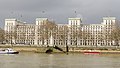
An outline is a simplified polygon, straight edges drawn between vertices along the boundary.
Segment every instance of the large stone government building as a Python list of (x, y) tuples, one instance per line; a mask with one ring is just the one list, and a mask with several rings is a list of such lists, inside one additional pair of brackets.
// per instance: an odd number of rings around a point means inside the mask
[(89, 46), (113, 46), (115, 45), (115, 41), (114, 40), (110, 38), (112, 31), (115, 27), (118, 22), (115, 17), (103, 17), (103, 19), (102, 23), (98, 24), (83, 24), (81, 18), (68, 18), (68, 24), (57, 24), (53, 21), (48, 20), (50, 19), (44, 18), (37, 18), (35, 24), (28, 24), (25, 22), (20, 21), (16, 19), (5, 19), (5, 28), (4, 26), (6, 42), (8, 44), (23, 44), (35, 46), (53, 46), (55, 45), (63, 47), (67, 45), (71, 46), (72, 47)]

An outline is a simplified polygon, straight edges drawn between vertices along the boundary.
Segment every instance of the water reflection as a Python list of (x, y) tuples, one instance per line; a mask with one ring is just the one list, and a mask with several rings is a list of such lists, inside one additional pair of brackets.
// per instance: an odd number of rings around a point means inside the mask
[(7, 67), (12, 68), (119, 68), (120, 66), (120, 55), (118, 54), (108, 54), (96, 55), (92, 55), (76, 54), (68, 54), (70, 55), (62, 54), (46, 54), (34, 53), (30, 53), (26, 52), (28, 53), (21, 53), (17, 55), (0, 55), (1, 60), (0, 61), (0, 68), (9, 68)]

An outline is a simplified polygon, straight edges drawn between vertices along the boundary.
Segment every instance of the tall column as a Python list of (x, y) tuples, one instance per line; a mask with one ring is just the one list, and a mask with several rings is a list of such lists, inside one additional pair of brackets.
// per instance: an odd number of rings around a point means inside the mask
[(54, 46), (54, 40), (52, 35), (52, 31), (51, 33), (50, 42), (49, 46), (52, 47)]
[(68, 38), (67, 43), (68, 47), (71, 43), (70, 40), (70, 33), (68, 33)]

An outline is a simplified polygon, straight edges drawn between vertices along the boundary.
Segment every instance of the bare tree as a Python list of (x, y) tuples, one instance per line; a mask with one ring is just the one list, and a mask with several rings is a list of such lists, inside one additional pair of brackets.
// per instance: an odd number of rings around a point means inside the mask
[(83, 29), (82, 34), (82, 38), (85, 42), (85, 45), (87, 45), (87, 41), (90, 37), (90, 32), (88, 31), (84, 31)]
[(4, 29), (3, 31), (0, 27), (0, 41), (2, 44), (5, 39), (5, 34)]
[(59, 42), (62, 42), (62, 45), (66, 45), (64, 46), (68, 45), (64, 43), (67, 42), (68, 34), (68, 26), (61, 26), (63, 27), (59, 27), (58, 30), (57, 37), (59, 37)]
[(13, 45), (14, 41), (13, 43), (14, 35), (13, 31), (6, 31), (5, 33), (5, 37), (6, 43), (11, 44), (13, 47), (12, 43)]
[(20, 39), (24, 41), (20, 42), (21, 45), (21, 43), (24, 44), (25, 44), (26, 34), (25, 32), (21, 32), (20, 36), (21, 34)]
[(114, 28), (113, 28), (110, 36), (108, 37), (114, 41), (116, 46), (119, 46), (120, 36), (120, 25), (118, 24), (116, 24)]
[[(46, 21), (45, 23), (41, 24), (39, 29), (38, 30), (40, 37), (39, 39), (42, 40), (42, 44), (43, 44), (50, 38), (51, 34), (53, 35), (55, 35), (55, 30), (56, 32), (55, 28), (56, 30), (56, 26), (55, 22), (51, 21)], [(47, 44), (48, 46), (48, 43)], [(52, 33), (51, 33), (51, 32), (52, 32)]]
[(102, 32), (98, 32), (98, 41), (99, 43), (98, 44), (102, 46), (103, 44), (102, 43), (104, 39), (103, 33)]

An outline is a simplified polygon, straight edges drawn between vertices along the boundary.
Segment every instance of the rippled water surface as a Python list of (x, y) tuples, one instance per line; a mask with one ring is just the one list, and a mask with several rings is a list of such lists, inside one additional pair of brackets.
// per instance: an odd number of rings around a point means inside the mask
[(0, 54), (0, 68), (120, 68), (120, 55), (118, 54), (105, 54), (97, 55), (93, 55), (77, 54), (79, 53), (75, 54), (67, 54), (69, 55), (63, 54), (47, 54), (41, 53), (43, 54), (39, 53), (30, 53), (26, 52), (28, 53), (22, 53), (15, 55), (6, 55)]

